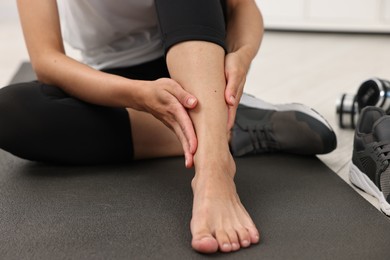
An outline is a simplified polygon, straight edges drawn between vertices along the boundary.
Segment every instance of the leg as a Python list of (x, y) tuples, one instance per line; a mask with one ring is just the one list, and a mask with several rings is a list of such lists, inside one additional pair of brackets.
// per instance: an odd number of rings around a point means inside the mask
[[(131, 161), (133, 157), (136, 159), (182, 155), (183, 154), (181, 146), (175, 135), (163, 124), (147, 113), (116, 108), (110, 108), (91, 105), (71, 97), (56, 87), (34, 82), (27, 82), (0, 89), (0, 148), (24, 159), (52, 163), (79, 164), (114, 163)], [(134, 122), (130, 124), (129, 115)], [(152, 143), (150, 136), (154, 137)], [(136, 140), (133, 144), (132, 139)]]
[(192, 244), (195, 249), (202, 252), (213, 252), (219, 249), (226, 252), (239, 249), (240, 245), (246, 247), (253, 243), (257, 243), (259, 238), (257, 229), (238, 198), (234, 182), (235, 164), (229, 151), (227, 127), (227, 107), (224, 97), (225, 82), (224, 73), (224, 50), (219, 46), (212, 43), (204, 42), (189, 41), (176, 45), (169, 50), (167, 57), (167, 62), (172, 78), (176, 80), (187, 90), (198, 98), (198, 107), (190, 115), (193, 120), (198, 139), (198, 147), (195, 157), (195, 166), (196, 174), (192, 183), (194, 195), (193, 216), (191, 223), (191, 229), (193, 236)]
[(167, 127), (161, 122), (148, 113), (137, 111), (132, 109), (128, 109), (129, 114), (131, 121), (131, 128), (133, 143), (134, 159), (138, 159), (153, 158), (175, 156), (183, 156), (183, 149), (176, 135)]
[(167, 64), (171, 77), (182, 85), (181, 86), (198, 98), (198, 104), (196, 109), (190, 112), (190, 116), (193, 121), (198, 140), (198, 146), (195, 156), (195, 176), (192, 182), (194, 196), (193, 215), (191, 222), (191, 231), (193, 236), (192, 245), (194, 249), (201, 252), (210, 253), (219, 250), (227, 252), (248, 246), (252, 243), (257, 243), (259, 239), (259, 234), (254, 224), (238, 198), (234, 182), (235, 164), (229, 150), (227, 126), (227, 120), (228, 112), (224, 97), (224, 92), (226, 85), (224, 73), (224, 61), (225, 57), (224, 46), (225, 30), (222, 8), (219, 1), (215, 0), (183, 1), (165, 0), (156, 2), (167, 55)]
[[(92, 105), (73, 98), (56, 87), (43, 84), (35, 81), (18, 84), (0, 89), (0, 148), (25, 159), (44, 162), (74, 164), (89, 164), (126, 162), (134, 159), (183, 155), (181, 146), (176, 136), (166, 126), (149, 114), (129, 109), (119, 108), (111, 108)], [(154, 80), (163, 77), (169, 77), (164, 57), (147, 63), (127, 68), (109, 69), (104, 72), (136, 79)]]
[(0, 90), (0, 148), (28, 160), (54, 163), (77, 164), (90, 164), (131, 161), (133, 152), (130, 134), (130, 125), (127, 113), (125, 109), (103, 107), (91, 105), (71, 97), (56, 87), (43, 84), (35, 81), (23, 83), (6, 87)]

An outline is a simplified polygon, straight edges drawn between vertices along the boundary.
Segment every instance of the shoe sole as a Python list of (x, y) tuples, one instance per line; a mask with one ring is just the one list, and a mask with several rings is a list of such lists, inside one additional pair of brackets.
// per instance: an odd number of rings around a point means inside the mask
[(331, 126), (323, 116), (313, 109), (303, 104), (297, 103), (282, 104), (274, 105), (266, 102), (248, 94), (244, 93), (241, 98), (240, 104), (241, 104), (248, 107), (262, 109), (266, 110), (279, 111), (281, 112), (286, 111), (294, 111), (303, 113), (308, 115), (313, 118), (314, 118), (322, 123), (326, 126), (333, 132), (333, 130)]
[(356, 166), (351, 162), (350, 167), (349, 178), (352, 184), (353, 184), (368, 194), (376, 198), (379, 202), (380, 207), (383, 213), (389, 217), (390, 217), (390, 205), (386, 200), (383, 194), (367, 175), (360, 171), (358, 167)]

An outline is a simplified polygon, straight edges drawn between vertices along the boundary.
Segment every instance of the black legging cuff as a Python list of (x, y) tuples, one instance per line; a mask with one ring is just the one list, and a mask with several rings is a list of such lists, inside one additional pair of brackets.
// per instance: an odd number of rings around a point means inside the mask
[(224, 7), (220, 0), (155, 0), (157, 13), (159, 18), (159, 22), (165, 51), (165, 54), (175, 44), (185, 41), (195, 40), (212, 42), (221, 46), (226, 51), (227, 50), (225, 40), (226, 36), (226, 32), (224, 14)]

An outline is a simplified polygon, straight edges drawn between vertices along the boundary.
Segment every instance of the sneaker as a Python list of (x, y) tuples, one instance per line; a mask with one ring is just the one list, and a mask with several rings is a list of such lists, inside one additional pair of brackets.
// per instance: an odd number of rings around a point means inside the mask
[(302, 104), (293, 103), (289, 104), (274, 105), (263, 101), (252, 96), (244, 93), (241, 99), (237, 112), (235, 123), (232, 130), (231, 141), (231, 151), (234, 156), (239, 156), (269, 152), (276, 152), (278, 151), (306, 155), (323, 154), (331, 152), (335, 149), (337, 144), (335, 134), (328, 122), (318, 113), (312, 109)]
[(351, 183), (371, 195), (378, 199), (382, 211), (388, 216), (390, 216), (390, 169), (389, 165), (390, 159), (390, 116), (386, 114), (384, 110), (378, 107), (368, 106), (362, 110), (355, 132), (352, 160), (349, 176)]

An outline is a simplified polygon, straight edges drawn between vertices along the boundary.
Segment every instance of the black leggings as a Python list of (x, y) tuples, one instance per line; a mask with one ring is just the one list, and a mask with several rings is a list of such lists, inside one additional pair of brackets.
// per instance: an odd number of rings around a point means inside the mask
[[(36, 81), (10, 85), (0, 89), (0, 148), (22, 158), (35, 161), (54, 163), (77, 164), (90, 164), (127, 162), (133, 160), (133, 148), (129, 116), (125, 108), (114, 108), (99, 106), (87, 103), (70, 96), (57, 87), (49, 85)], [(199, 40), (213, 42), (225, 48), (225, 37), (224, 4), (218, 0), (155, 0), (165, 52), (172, 46), (180, 42), (190, 40)], [(125, 68), (110, 69), (104, 71), (132, 79), (153, 80), (163, 77), (169, 77), (164, 56), (162, 58), (136, 66)]]

